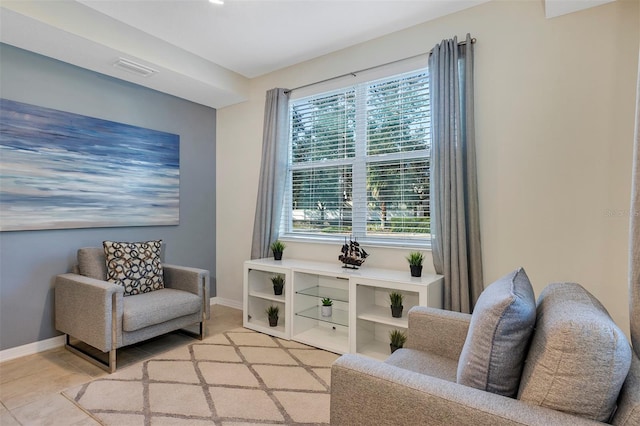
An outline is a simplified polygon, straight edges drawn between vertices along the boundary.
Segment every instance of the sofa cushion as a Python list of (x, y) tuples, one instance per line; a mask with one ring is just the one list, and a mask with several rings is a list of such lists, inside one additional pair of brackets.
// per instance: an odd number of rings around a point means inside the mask
[(133, 243), (104, 241), (103, 245), (107, 271), (107, 281), (124, 286), (126, 296), (145, 293), (164, 288), (163, 271), (160, 256), (163, 241), (137, 242)]
[(106, 281), (107, 270), (104, 251), (103, 248), (97, 247), (88, 247), (79, 249), (77, 253), (78, 269), (79, 274), (91, 278), (97, 279), (102, 281)]
[(486, 391), (510, 397), (516, 397), (527, 349), (535, 323), (536, 309), (534, 292), (524, 269), (520, 268), (489, 285), (480, 295), (472, 313), (469, 330), (458, 362), (457, 379), (458, 383)]
[(161, 323), (177, 318), (199, 312), (202, 304), (202, 298), (192, 293), (175, 289), (165, 288), (153, 292), (129, 296), (123, 299), (123, 321), (122, 326), (124, 331), (130, 332)]
[(579, 284), (571, 283), (559, 283), (547, 286), (539, 296), (536, 327), (522, 377), (518, 398), (531, 404), (538, 405), (599, 421), (608, 421), (614, 410), (620, 390), (629, 370), (631, 361), (631, 348), (624, 334), (613, 321), (601, 303)]

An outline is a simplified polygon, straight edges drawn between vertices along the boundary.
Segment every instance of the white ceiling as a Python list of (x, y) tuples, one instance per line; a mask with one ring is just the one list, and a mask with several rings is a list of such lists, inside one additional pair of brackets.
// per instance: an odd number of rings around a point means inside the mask
[(552, 18), (596, 6), (615, 1), (616, 0), (545, 0), (545, 18)]
[(405, 0), (381, 1), (253, 0), (226, 0), (224, 5), (217, 5), (204, 0), (143, 1), (137, 0), (78, 0), (83, 4), (109, 16), (210, 61), (249, 78), (255, 77), (362, 42), (476, 5), (488, 0)]
[[(216, 108), (247, 100), (249, 79), (486, 2), (487, 0), (226, 0), (223, 6), (204, 0), (0, 0), (0, 41), (82, 67)], [(112, 67), (117, 58), (125, 58), (155, 69), (159, 73), (147, 78)], [(545, 0), (548, 2), (581, 5), (610, 0)]]

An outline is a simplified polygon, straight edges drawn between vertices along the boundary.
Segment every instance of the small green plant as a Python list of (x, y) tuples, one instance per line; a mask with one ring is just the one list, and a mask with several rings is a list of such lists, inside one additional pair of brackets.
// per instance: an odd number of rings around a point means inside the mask
[(274, 294), (277, 295), (282, 295), (285, 281), (283, 275), (278, 274), (273, 276), (272, 275), (271, 279), (273, 286)]
[(331, 306), (333, 305), (333, 301), (329, 298), (323, 298), (322, 301), (322, 305), (325, 306)]
[(391, 330), (389, 333), (390, 343), (391, 345), (397, 348), (402, 348), (407, 339), (405, 332), (395, 329), (396, 330)]
[(285, 247), (284, 243), (278, 240), (275, 240), (270, 246), (274, 256), (274, 260), (278, 261), (282, 260), (283, 252)]
[(273, 327), (277, 327), (279, 316), (278, 318), (279, 310), (279, 306), (275, 306), (271, 305), (273, 306), (269, 306), (266, 310), (268, 317), (269, 326)]
[(270, 246), (270, 247), (273, 252), (283, 252), (286, 246), (284, 243), (278, 240), (275, 240)]
[(402, 306), (403, 302), (403, 294), (398, 292), (392, 291), (394, 292), (389, 293), (389, 298), (391, 306), (396, 307), (398, 307)]
[(411, 266), (421, 266), (423, 263), (424, 257), (422, 253), (420, 252), (411, 252), (407, 258), (406, 258)]
[(270, 306), (266, 309), (266, 312), (269, 318), (277, 318), (279, 314), (279, 307), (277, 306), (272, 306), (274, 305)]
[(282, 288), (284, 285), (284, 276), (278, 274), (271, 277), (272, 284), (277, 288)]

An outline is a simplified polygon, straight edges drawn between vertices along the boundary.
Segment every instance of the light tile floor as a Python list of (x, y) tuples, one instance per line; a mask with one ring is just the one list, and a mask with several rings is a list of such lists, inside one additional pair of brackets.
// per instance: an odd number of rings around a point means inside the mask
[[(105, 371), (62, 348), (59, 348), (0, 363), (0, 426), (26, 425), (75, 426), (100, 425), (96, 421), (62, 395), (62, 390), (85, 383), (95, 378), (107, 375)], [(117, 351), (118, 369), (149, 358), (155, 355), (194, 341), (192, 337), (176, 332)], [(207, 323), (207, 335), (209, 336), (242, 326), (242, 311), (221, 305), (213, 305), (211, 311), (211, 318)]]

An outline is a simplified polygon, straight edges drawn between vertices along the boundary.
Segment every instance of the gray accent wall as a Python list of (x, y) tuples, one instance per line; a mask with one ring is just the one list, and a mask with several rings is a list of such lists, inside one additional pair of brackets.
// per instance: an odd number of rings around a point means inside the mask
[(25, 231), (0, 232), (0, 351), (54, 337), (59, 335), (54, 326), (53, 291), (54, 275), (71, 271), (78, 247), (101, 246), (103, 240), (134, 241), (161, 239), (165, 241), (165, 262), (187, 266), (208, 269), (211, 275), (211, 297), (216, 294), (215, 248), (216, 150), (216, 110), (168, 95), (80, 68), (4, 44), (0, 44), (0, 96), (7, 99), (176, 134), (180, 135), (180, 225), (174, 226)]

